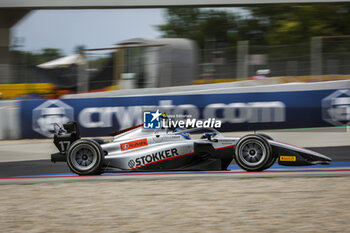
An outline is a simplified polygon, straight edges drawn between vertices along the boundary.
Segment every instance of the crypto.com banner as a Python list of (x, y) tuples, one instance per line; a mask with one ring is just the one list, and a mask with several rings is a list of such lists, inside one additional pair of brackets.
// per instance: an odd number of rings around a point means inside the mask
[(235, 131), (313, 127), (350, 125), (350, 89), (328, 90), (281, 92), (256, 93), (221, 94), (185, 95), (142, 96), (130, 97), (96, 98), (82, 99), (40, 100), (26, 100), (20, 102), (22, 138), (30, 138), (53, 137), (53, 123), (61, 124), (73, 120), (78, 121), (82, 136), (107, 136), (119, 130), (143, 123), (143, 110), (148, 109), (157, 109), (170, 115), (189, 115), (193, 118), (205, 120), (211, 118), (222, 122), (220, 131)]

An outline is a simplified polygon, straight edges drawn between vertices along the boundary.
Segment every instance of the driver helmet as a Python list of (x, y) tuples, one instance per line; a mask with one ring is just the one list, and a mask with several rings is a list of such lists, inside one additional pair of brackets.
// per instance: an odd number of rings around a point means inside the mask
[[(185, 139), (189, 140), (190, 138), (190, 134), (187, 132), (183, 132), (185, 133), (181, 133), (177, 134), (180, 135), (184, 137)], [(177, 128), (173, 131), (176, 132), (180, 132), (186, 129), (181, 128)]]

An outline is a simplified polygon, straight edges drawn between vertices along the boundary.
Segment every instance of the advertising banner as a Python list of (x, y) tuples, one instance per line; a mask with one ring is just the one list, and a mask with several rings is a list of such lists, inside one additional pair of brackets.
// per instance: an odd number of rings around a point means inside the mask
[(107, 136), (123, 129), (144, 123), (144, 109), (159, 109), (160, 113), (165, 112), (169, 115), (186, 115), (196, 119), (218, 121), (222, 122), (218, 131), (247, 131), (267, 129), (277, 129), (334, 126), (340, 126), (349, 125), (350, 119), (350, 89), (331, 90), (300, 91), (227, 94), (170, 95), (100, 98), (45, 100), (27, 100), (21, 101), (20, 106), (21, 129), (23, 138), (33, 138), (52, 137), (54, 128), (53, 123), (64, 123), (75, 119), (79, 124), (82, 136)]

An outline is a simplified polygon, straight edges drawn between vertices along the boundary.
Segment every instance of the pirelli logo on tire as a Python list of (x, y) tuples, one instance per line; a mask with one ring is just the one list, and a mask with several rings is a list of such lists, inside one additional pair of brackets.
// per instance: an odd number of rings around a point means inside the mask
[(146, 138), (144, 139), (137, 140), (133, 141), (130, 141), (125, 143), (121, 143), (120, 145), (121, 149), (121, 151), (124, 151), (133, 149), (141, 147), (148, 146), (148, 143)]
[(296, 161), (296, 156), (280, 156), (280, 161), (283, 161), (292, 162)]

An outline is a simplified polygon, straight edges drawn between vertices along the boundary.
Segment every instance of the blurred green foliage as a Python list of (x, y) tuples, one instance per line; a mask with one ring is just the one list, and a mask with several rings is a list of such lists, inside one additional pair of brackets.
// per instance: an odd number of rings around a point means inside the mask
[(22, 64), (37, 65), (62, 57), (62, 53), (61, 53), (60, 49), (54, 48), (45, 48), (37, 52), (29, 52), (25, 51), (13, 50), (11, 51), (13, 63), (11, 64)]
[[(43, 63), (54, 60), (55, 59), (60, 58), (65, 56), (60, 49), (56, 48), (45, 48), (37, 52), (24, 51), (16, 50), (12, 50), (11, 53), (12, 60), (12, 64), (17, 65), (21, 65), (36, 66)], [(99, 68), (104, 66), (110, 61), (112, 56), (113, 56), (113, 53), (111, 53), (107, 56), (101, 57), (95, 56), (97, 57), (89, 57), (89, 67), (92, 68)], [(85, 49), (85, 45), (79, 45), (74, 48), (74, 52), (76, 53), (80, 53)]]
[(166, 10), (166, 24), (156, 26), (162, 33), (162, 37), (175, 37), (188, 38), (197, 42), (200, 48), (206, 48), (206, 42), (211, 41), (219, 41), (223, 43), (227, 46), (235, 46), (237, 41), (242, 40), (249, 40), (251, 44), (268, 45), (274, 45), (291, 44), (308, 42), (311, 37), (320, 36), (331, 36), (350, 35), (350, 3), (327, 3), (325, 4), (278, 4), (250, 6), (241, 8), (243, 13), (235, 12), (228, 10), (215, 10), (203, 8), (171, 8)]
[(237, 28), (238, 28), (237, 22), (239, 22), (239, 16), (230, 12), (214, 10), (205, 10), (197, 8), (172, 8), (167, 10), (166, 17), (167, 23), (156, 27), (163, 33), (163, 37), (174, 38), (178, 37), (191, 39), (197, 42), (200, 48), (204, 48), (205, 42), (209, 40), (220, 40), (234, 43), (238, 38)]

